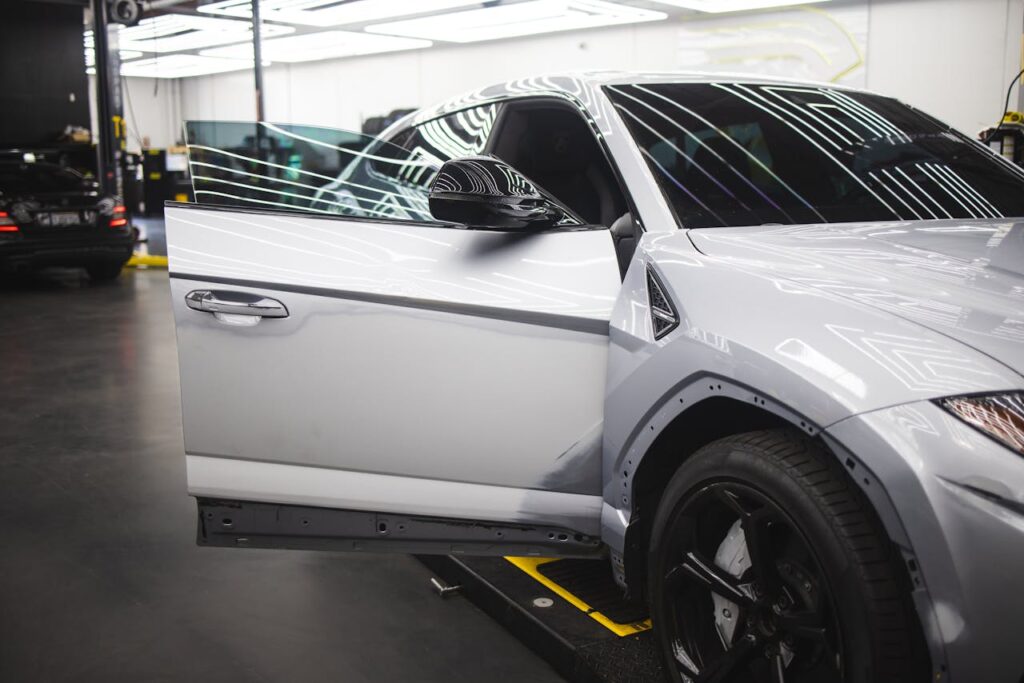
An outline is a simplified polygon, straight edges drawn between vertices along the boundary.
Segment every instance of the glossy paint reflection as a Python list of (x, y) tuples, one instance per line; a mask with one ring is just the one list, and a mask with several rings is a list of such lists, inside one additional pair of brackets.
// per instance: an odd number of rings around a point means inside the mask
[(618, 270), (607, 231), (559, 232), (518, 235), (424, 226), (323, 219), (309, 217), (173, 208), (167, 209), (170, 266), (173, 273), (295, 285), (532, 312), (552, 313), (600, 321), (608, 320), (618, 289)]
[(484, 156), (471, 156), (452, 160), (444, 164), (432, 184), (429, 197), (430, 211), (436, 219), (466, 226), (499, 229), (538, 229), (560, 226), (581, 225), (583, 221), (557, 202), (553, 197), (506, 163), (494, 157)]
[[(879, 410), (845, 420), (828, 429), (828, 437), (854, 455), (887, 487), (899, 516), (892, 537), (909, 536), (928, 599), (919, 591), (919, 606), (929, 639), (936, 641), (955, 680), (987, 681), (1012, 680), (1021, 673), (1018, 636), (1023, 621), (1017, 600), (1007, 598), (1007, 589), (1020, 579), (1013, 569), (1024, 563), (1024, 470), (1020, 455), (990, 438), (932, 402), (920, 402)], [(1000, 655), (979, 657), (979, 650)]]
[[(690, 238), (700, 251), (752, 272), (774, 273), (774, 277), (863, 305), (921, 325), (999, 360), (1019, 373), (1024, 372), (1024, 279), (1019, 262), (1002, 267), (1009, 259), (1000, 254), (1005, 248), (1015, 255), (1024, 232), (1024, 224), (992, 221), (791, 226), (774, 228), (737, 228), (693, 231)], [(839, 323), (829, 326), (836, 336), (872, 357), (900, 357), (903, 381), (913, 385), (947, 386), (951, 394), (963, 389), (963, 364), (948, 355), (932, 350), (920, 339), (865, 338)]]

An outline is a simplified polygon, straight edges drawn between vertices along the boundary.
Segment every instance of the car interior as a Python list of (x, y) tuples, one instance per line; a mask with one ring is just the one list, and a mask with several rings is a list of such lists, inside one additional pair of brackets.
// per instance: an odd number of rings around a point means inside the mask
[(608, 226), (611, 230), (621, 271), (625, 271), (636, 245), (636, 226), (616, 177), (593, 132), (578, 111), (563, 102), (512, 103), (506, 106), (491, 144), (490, 153), (506, 162), (575, 212), (590, 224)]

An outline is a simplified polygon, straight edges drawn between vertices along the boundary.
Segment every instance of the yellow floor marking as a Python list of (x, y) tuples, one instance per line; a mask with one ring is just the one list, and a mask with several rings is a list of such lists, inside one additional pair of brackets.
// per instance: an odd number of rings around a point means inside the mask
[(169, 265), (167, 256), (142, 254), (135, 253), (124, 266), (129, 267), (158, 267), (165, 268)]
[(506, 560), (584, 613), (612, 632), (621, 637), (631, 635), (651, 629), (651, 621), (648, 619), (641, 622), (626, 624), (618, 624), (595, 610), (585, 602), (567, 590), (540, 573), (537, 568), (541, 565), (557, 561), (556, 558), (516, 557), (505, 557)]

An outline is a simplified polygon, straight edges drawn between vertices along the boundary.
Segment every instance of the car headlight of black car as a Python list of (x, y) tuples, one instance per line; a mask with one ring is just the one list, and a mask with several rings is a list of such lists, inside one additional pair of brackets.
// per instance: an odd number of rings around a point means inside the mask
[(955, 397), (938, 400), (938, 404), (946, 410), (975, 428), (1024, 456), (1024, 392), (1012, 392), (1010, 393)]

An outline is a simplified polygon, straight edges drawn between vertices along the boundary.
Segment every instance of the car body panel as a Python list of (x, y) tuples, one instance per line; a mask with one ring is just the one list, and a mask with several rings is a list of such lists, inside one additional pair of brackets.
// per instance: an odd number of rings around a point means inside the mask
[[(702, 254), (689, 239), (692, 233), (717, 233), (712, 229), (642, 237), (611, 319), (608, 380), (605, 409), (604, 463), (606, 518), (615, 524), (606, 529), (606, 542), (620, 553), (634, 501), (622, 492), (655, 440), (676, 416), (704, 398), (726, 395), (762, 406), (786, 417), (796, 428), (820, 430), (850, 416), (890, 406), (956, 394), (1007, 391), (1021, 387), (1022, 378), (1001, 364), (961, 342), (878, 308), (798, 281), (766, 257), (739, 259)], [(653, 339), (644, 269), (654, 267), (680, 317), (680, 327), (659, 341)]]
[(513, 524), (541, 524), (568, 529), (596, 537), (601, 533), (598, 524), (601, 500), (598, 496), (425, 478), (343, 470), (335, 467), (319, 467), (195, 455), (186, 455), (189, 495), (204, 498), (252, 501), (359, 511), (378, 511), (452, 520), (465, 519)]
[[(578, 531), (593, 531), (598, 515), (602, 397), (607, 356), (607, 323), (619, 284), (618, 268), (607, 230), (579, 230), (515, 235), (408, 223), (205, 209), (192, 206), (167, 208), (172, 300), (177, 326), (186, 452), (192, 456), (230, 461), (237, 479), (199, 460), (189, 466), (189, 487), (192, 494), (309, 505), (312, 498), (346, 508), (427, 514), (441, 507), (457, 517), (543, 522), (546, 514)], [(287, 318), (257, 320), (255, 325), (190, 309), (184, 298), (192, 290), (226, 290), (274, 298), (287, 307)], [(448, 481), (501, 491), (484, 511), (430, 499), (430, 492), (449, 491)], [(302, 485), (321, 478), (335, 482), (333, 497), (301, 493)], [(554, 504), (528, 505), (522, 501), (535, 489)], [(292, 468), (287, 478), (254, 463), (271, 463)]]
[(780, 277), (865, 304), (958, 340), (1007, 365), (1020, 374), (1024, 369), (1024, 222), (994, 219), (982, 221), (935, 221), (742, 228), (704, 229), (689, 232), (693, 243), (705, 254), (728, 259), (741, 268), (750, 264), (774, 270)]
[(1024, 670), (1019, 634), (1024, 627), (1024, 616), (1018, 596), (1019, 570), (1024, 564), (1024, 461), (1017, 455), (930, 402), (917, 402), (857, 415), (829, 427), (827, 434), (856, 456), (887, 489), (913, 546), (913, 557), (930, 600), (923, 603), (925, 634), (944, 649), (951, 681), (1016, 681)]

